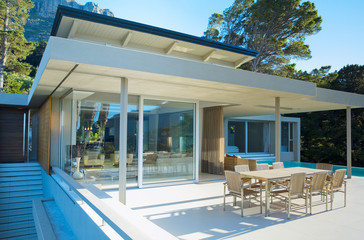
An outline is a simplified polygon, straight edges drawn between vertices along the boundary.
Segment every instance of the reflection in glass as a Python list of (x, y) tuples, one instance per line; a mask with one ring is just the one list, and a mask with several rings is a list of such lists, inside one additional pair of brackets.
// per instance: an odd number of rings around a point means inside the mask
[(182, 180), (190, 180), (194, 179), (194, 133), (194, 104), (169, 101), (153, 100), (144, 100), (144, 107), (143, 160), (143, 182), (146, 183)]
[[(120, 106), (118, 102), (121, 97), (117, 94), (108, 94), (88, 92), (76, 92), (76, 90), (62, 100), (62, 158), (64, 170), (69, 173), (76, 179), (95, 181), (102, 184), (116, 184), (119, 176), (119, 146)], [(136, 183), (137, 175), (136, 144), (137, 140), (136, 129), (138, 119), (137, 106), (138, 97), (130, 96), (128, 110), (128, 130), (127, 135), (128, 139), (127, 170), (127, 174), (128, 182), (132, 182)]]

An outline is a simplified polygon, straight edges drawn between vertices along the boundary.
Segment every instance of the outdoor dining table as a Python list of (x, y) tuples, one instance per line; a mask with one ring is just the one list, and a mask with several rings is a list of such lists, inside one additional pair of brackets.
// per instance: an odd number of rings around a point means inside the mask
[(240, 173), (242, 177), (246, 178), (250, 178), (260, 180), (266, 183), (265, 186), (265, 217), (268, 217), (270, 214), (270, 200), (269, 202), (270, 195), (271, 183), (273, 182), (282, 180), (290, 178), (292, 174), (297, 173), (306, 173), (306, 176), (310, 177), (311, 176), (318, 172), (327, 172), (327, 170), (315, 169), (300, 167), (294, 167), (292, 168), (286, 168), (267, 170), (256, 171), (242, 172)]

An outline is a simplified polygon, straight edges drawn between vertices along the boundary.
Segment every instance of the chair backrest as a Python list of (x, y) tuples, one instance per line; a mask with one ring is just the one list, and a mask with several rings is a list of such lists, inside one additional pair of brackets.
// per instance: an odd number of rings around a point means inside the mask
[(311, 184), (312, 186), (312, 192), (322, 191), (323, 187), (324, 187), (326, 178), (327, 176), (327, 172), (317, 172), (319, 173), (315, 173), (313, 176)]
[(234, 166), (235, 172), (245, 172), (250, 171), (249, 166), (250, 165), (236, 165)]
[(306, 178), (306, 174), (304, 173), (295, 173), (291, 175), (290, 185), (289, 190), (291, 194), (292, 195), (299, 194), (303, 194), (304, 192), (305, 182)]
[(275, 162), (272, 164), (274, 170), (275, 169), (279, 169), (284, 168), (284, 164), (281, 162)]
[(250, 171), (256, 171), (257, 164), (257, 160), (252, 159), (248, 159), (248, 162)]
[(258, 171), (265, 170), (269, 170), (269, 165), (267, 164), (257, 164), (256, 169)]
[(333, 167), (333, 165), (328, 163), (316, 163), (316, 169), (319, 169), (332, 171)]
[(334, 189), (337, 188), (341, 188), (343, 183), (346, 172), (346, 169), (338, 169), (340, 170), (336, 170), (333, 176), (332, 182), (332, 186)]
[(240, 195), (241, 189), (242, 184), (241, 177), (240, 173), (232, 171), (225, 170), (225, 176), (227, 183), (228, 189), (230, 192), (234, 192)]

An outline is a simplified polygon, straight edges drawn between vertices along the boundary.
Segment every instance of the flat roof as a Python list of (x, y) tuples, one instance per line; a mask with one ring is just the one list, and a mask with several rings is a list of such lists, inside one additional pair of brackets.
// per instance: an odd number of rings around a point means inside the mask
[(64, 95), (71, 89), (82, 91), (103, 93), (108, 95), (115, 94), (120, 94), (120, 77), (129, 78), (128, 91), (130, 95), (141, 95), (147, 98), (165, 98), (186, 101), (200, 101), (200, 107), (213, 106), (224, 106), (224, 112), (226, 117), (265, 115), (274, 114), (276, 96), (281, 98), (281, 114), (329, 110), (344, 109), (348, 106), (355, 108), (364, 108), (364, 95), (343, 92), (319, 88), (314, 83), (236, 69), (202, 62), (198, 62), (164, 55), (111, 46), (73, 39), (51, 37), (45, 51), (30, 93), (30, 106), (38, 107), (53, 91), (55, 97)]

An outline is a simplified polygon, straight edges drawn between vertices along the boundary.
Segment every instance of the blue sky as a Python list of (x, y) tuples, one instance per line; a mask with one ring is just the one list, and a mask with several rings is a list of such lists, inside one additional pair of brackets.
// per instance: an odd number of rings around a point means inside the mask
[[(322, 31), (317, 34), (307, 38), (306, 43), (310, 45), (312, 56), (311, 60), (305, 60), (295, 61), (298, 69), (310, 71), (315, 68), (328, 65), (332, 65), (332, 70), (338, 70), (348, 64), (357, 64), (364, 65), (364, 0), (313, 0), (320, 15), (323, 19), (322, 27)], [(231, 0), (136, 0), (132, 1), (128, 0), (92, 0), (104, 9), (110, 9), (116, 17), (138, 22), (198, 36), (202, 36), (207, 26), (208, 18), (215, 12), (221, 13), (234, 2)], [(86, 0), (77, 0), (77, 2), (84, 4)]]

